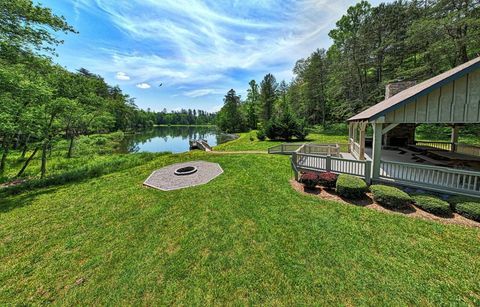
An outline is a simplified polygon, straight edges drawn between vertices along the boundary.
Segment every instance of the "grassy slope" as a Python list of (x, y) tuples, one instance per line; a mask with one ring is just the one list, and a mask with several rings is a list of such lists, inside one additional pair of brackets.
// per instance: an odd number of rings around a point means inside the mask
[[(256, 131), (244, 133), (239, 133), (240, 137), (236, 140), (232, 141), (216, 146), (215, 146), (214, 150), (223, 151), (237, 151), (260, 150), (266, 150), (271, 147), (279, 144), (286, 143), (283, 141), (259, 141), (256, 137)], [(306, 142), (323, 143), (331, 143), (348, 144), (348, 135), (332, 134), (328, 134), (312, 133), (308, 135)], [(342, 146), (346, 149), (346, 145)]]
[[(480, 243), (480, 230), (412, 219), (304, 196), (293, 191), (287, 182), (291, 175), (287, 156), (239, 155), (215, 156), (201, 153), (161, 156), (142, 166), (80, 183), (36, 191), (0, 200), (0, 306), (9, 303), (106, 304), (138, 303), (149, 304), (259, 303), (266, 304), (356, 304), (394, 305), (480, 303)], [(142, 183), (152, 170), (168, 164), (192, 159), (219, 162), (226, 172), (207, 185), (166, 193), (142, 187)], [(75, 281), (82, 278), (84, 282), (76, 286)]]

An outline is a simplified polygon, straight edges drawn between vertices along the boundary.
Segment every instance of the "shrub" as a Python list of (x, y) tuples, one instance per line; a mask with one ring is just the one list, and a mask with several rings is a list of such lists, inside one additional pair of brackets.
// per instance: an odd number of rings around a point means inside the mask
[(260, 130), (258, 130), (257, 133), (257, 139), (261, 141), (264, 141), (266, 139), (266, 135), (264, 130), (262, 129)]
[(336, 189), (338, 194), (344, 197), (351, 199), (355, 199), (363, 197), (368, 189), (365, 181), (360, 178), (354, 176), (342, 174), (338, 178), (336, 184)]
[(451, 215), (451, 211), (450, 206), (447, 202), (435, 196), (429, 195), (413, 195), (413, 199), (416, 205), (423, 210), (430, 213), (441, 216), (446, 216)]
[(456, 212), (465, 217), (471, 219), (475, 221), (480, 222), (480, 203), (476, 202), (467, 202), (463, 203), (460, 203), (456, 205)]
[(314, 173), (309, 172), (301, 175), (300, 182), (306, 186), (304, 187), (311, 189), (315, 188), (319, 181), (319, 177), (318, 175)]
[(480, 202), (480, 199), (466, 196), (458, 195), (450, 197), (449, 197), (447, 201), (451, 204), (452, 209), (455, 209), (455, 207), (457, 204), (470, 202)]
[(408, 194), (401, 190), (397, 188), (389, 186), (381, 185), (371, 185), (370, 189), (373, 195), (373, 199), (380, 204), (386, 207), (396, 209), (400, 209), (407, 208), (412, 202), (412, 198)]
[(326, 188), (331, 189), (335, 188), (338, 176), (336, 174), (329, 172), (324, 172), (319, 175), (319, 184)]
[(291, 111), (286, 111), (277, 118), (273, 118), (266, 123), (264, 129), (266, 135), (269, 139), (274, 140), (289, 140), (294, 137), (300, 140), (304, 140), (308, 133), (306, 126), (304, 121), (297, 118)]

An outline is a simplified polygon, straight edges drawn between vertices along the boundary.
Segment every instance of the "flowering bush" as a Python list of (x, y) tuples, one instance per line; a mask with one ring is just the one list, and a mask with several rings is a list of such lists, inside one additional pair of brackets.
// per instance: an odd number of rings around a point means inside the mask
[(329, 172), (324, 172), (319, 175), (319, 184), (328, 189), (332, 189), (335, 188), (337, 179), (338, 176), (336, 174)]
[(314, 173), (308, 172), (309, 173), (304, 173), (301, 175), (300, 182), (307, 188), (311, 189), (315, 188), (319, 181), (319, 177), (318, 175)]

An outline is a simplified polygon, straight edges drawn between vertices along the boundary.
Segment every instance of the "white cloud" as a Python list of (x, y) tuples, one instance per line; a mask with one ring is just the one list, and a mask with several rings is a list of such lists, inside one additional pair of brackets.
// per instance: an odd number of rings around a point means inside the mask
[(135, 86), (138, 88), (143, 89), (147, 89), (151, 88), (151, 85), (147, 83), (140, 83)]
[(130, 75), (129, 77), (126, 73), (122, 72), (117, 72), (116, 77), (114, 77), (118, 80), (126, 81), (130, 80)]
[[(91, 14), (102, 17), (122, 33), (121, 40), (101, 45), (96, 50), (101, 50), (103, 57), (94, 56), (84, 60), (86, 67), (95, 67), (98, 73), (111, 76), (115, 74), (120, 81), (125, 76), (133, 80), (143, 80), (137, 87), (147, 90), (153, 84), (163, 83), (162, 90), (179, 101), (184, 97), (195, 98), (226, 93), (231, 87), (241, 93), (247, 88), (249, 79), (260, 79), (267, 73), (273, 73), (279, 79), (290, 80), (295, 61), (307, 56), (317, 48), (327, 48), (330, 44), (328, 32), (349, 6), (355, 4), (357, 0), (237, 0), (229, 1), (207, 0), (136, 0), (126, 1), (104, 0), (76, 0), (77, 6)], [(120, 72), (129, 72), (123, 76), (118, 77)], [(136, 97), (141, 101), (142, 97)]]
[(183, 95), (189, 97), (194, 98), (201, 97), (214, 94), (222, 94), (223, 92), (224, 91), (213, 89), (196, 89), (198, 90), (193, 90), (184, 92)]

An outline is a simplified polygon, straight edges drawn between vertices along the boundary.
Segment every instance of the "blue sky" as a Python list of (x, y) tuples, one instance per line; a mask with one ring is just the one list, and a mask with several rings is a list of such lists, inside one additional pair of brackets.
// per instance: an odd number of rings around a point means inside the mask
[[(110, 85), (118, 84), (124, 91), (136, 99), (136, 104), (141, 108), (153, 110), (191, 108), (216, 111), (222, 106), (225, 93), (233, 87), (243, 97), (251, 79), (261, 80), (266, 73), (273, 73), (279, 81), (283, 79), (289, 81), (292, 77), (292, 68), (297, 60), (308, 55), (317, 48), (327, 48), (331, 43), (327, 34), (350, 5), (359, 1), (348, 0), (172, 0), (42, 0), (42, 4), (53, 9), (56, 14), (62, 15), (81, 33), (66, 35), (64, 44), (56, 49), (59, 56), (56, 61), (71, 70), (83, 67), (103, 76)], [(374, 0), (371, 4), (378, 4), (380, 0)]]

